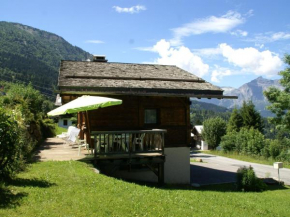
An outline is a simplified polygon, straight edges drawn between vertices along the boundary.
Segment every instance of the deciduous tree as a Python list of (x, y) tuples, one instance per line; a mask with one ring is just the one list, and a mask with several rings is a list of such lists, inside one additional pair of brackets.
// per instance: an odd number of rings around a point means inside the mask
[(271, 105), (267, 107), (268, 109), (276, 115), (275, 117), (270, 119), (271, 122), (275, 124), (277, 128), (284, 128), (290, 130), (290, 55), (286, 54), (284, 58), (284, 62), (289, 66), (284, 70), (279, 72), (279, 75), (283, 76), (282, 77), (280, 81), (281, 85), (286, 89), (282, 90), (278, 89), (274, 87), (269, 88), (268, 90), (264, 92), (264, 94), (267, 98)]
[(203, 127), (202, 136), (211, 148), (216, 148), (220, 143), (222, 135), (223, 137), (226, 133), (226, 123), (223, 119), (219, 117), (214, 117), (216, 118), (211, 118), (204, 121)]

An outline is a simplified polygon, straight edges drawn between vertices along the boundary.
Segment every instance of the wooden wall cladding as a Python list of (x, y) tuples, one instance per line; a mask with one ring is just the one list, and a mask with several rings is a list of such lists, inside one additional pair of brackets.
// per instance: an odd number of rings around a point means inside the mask
[(185, 119), (186, 113), (185, 114), (186, 110), (187, 109), (183, 108), (177, 107), (174, 107), (170, 108), (162, 108), (160, 112), (162, 126), (163, 125), (181, 126), (186, 125), (186, 117)]
[[(105, 96), (123, 100), (122, 105), (108, 107), (95, 110), (89, 111), (89, 116), (91, 131), (102, 131), (131, 130), (154, 129), (165, 129), (168, 131), (165, 135), (165, 147), (183, 147), (189, 145), (190, 137), (189, 103), (189, 98), (174, 97), (140, 96), (122, 96), (119, 95), (115, 96)], [(144, 109), (157, 109), (159, 114), (158, 115), (159, 120), (158, 124), (150, 125), (144, 124)]]

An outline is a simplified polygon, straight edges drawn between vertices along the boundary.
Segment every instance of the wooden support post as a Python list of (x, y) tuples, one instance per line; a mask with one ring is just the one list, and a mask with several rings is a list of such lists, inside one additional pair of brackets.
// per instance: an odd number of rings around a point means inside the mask
[(86, 137), (87, 143), (88, 143), (90, 148), (94, 148), (93, 147), (91, 143), (91, 137), (90, 133), (91, 131), (89, 119), (88, 111), (86, 111), (85, 118), (86, 125), (87, 129), (86, 128), (87, 133), (86, 135), (87, 139)]
[(160, 163), (158, 165), (158, 181), (159, 185), (163, 185), (164, 183), (164, 162)]

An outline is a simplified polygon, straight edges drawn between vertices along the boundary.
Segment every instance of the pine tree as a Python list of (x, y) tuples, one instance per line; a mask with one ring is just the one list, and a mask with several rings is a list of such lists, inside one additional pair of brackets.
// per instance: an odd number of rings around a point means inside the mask
[(255, 110), (255, 106), (252, 101), (246, 102), (244, 101), (242, 106), (240, 110), (241, 116), (243, 120), (243, 127), (245, 127), (249, 129), (251, 128), (258, 129), (261, 133), (263, 130), (263, 123), (260, 113)]
[(227, 133), (235, 131), (236, 132), (238, 132), (243, 125), (243, 120), (241, 115), (238, 109), (235, 107), (232, 112), (228, 123), (227, 126)]

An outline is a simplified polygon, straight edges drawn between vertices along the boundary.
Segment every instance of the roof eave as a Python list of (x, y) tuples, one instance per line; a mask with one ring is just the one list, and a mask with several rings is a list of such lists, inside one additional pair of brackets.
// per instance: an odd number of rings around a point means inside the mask
[(107, 88), (109, 87), (99, 88), (77, 87), (60, 87), (60, 91), (58, 92), (62, 95), (82, 95), (86, 94), (97, 95), (122, 95), (155, 96), (161, 96), (184, 97), (205, 98), (212, 99), (210, 98), (225, 99), (237, 99), (237, 96), (224, 96), (222, 90), (194, 90), (172, 89), (157, 89), (135, 88)]

